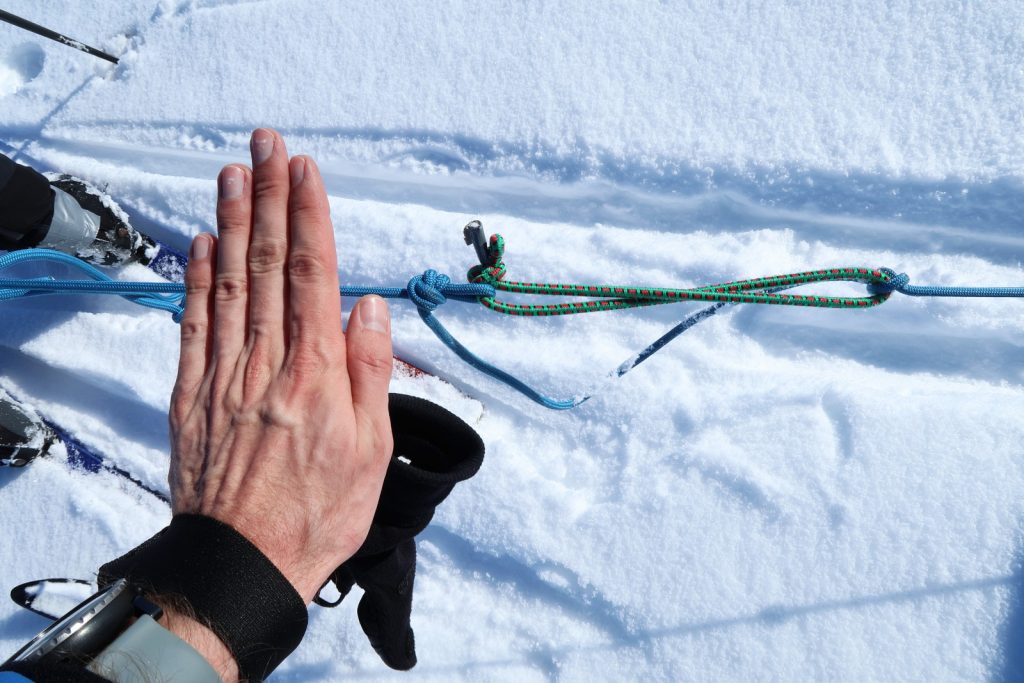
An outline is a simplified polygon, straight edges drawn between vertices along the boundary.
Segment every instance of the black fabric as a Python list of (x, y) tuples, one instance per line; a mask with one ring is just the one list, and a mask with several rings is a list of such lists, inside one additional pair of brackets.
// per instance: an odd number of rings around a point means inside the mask
[(102, 587), (123, 577), (152, 595), (164, 595), (184, 599), (198, 618), (218, 634), (237, 661), (242, 681), (262, 681), (299, 645), (305, 633), (308, 617), (304, 601), (272, 562), (247, 539), (227, 524), (205, 516), (184, 514), (173, 517), (170, 526), (130, 552), (100, 568), (99, 580)]
[(18, 673), (36, 683), (110, 683), (109, 679), (100, 676), (86, 669), (85, 664), (62, 661), (44, 663), (36, 662), (19, 662), (4, 666), (0, 670)]
[(2, 192), (5, 185), (6, 185), (17, 166), (16, 162), (3, 155), (0, 155), (0, 192)]
[(11, 250), (32, 247), (38, 244), (46, 235), (53, 215), (54, 205), (54, 193), (46, 178), (31, 168), (18, 164), (0, 153), (0, 249)]
[(416, 561), (415, 536), (429, 524), (437, 506), (448, 496), (456, 484), (473, 476), (482, 465), (485, 445), (475, 431), (457, 416), (429, 401), (399, 394), (390, 394), (389, 409), (395, 448), (385, 478), (379, 503), (367, 538), (358, 552), (335, 571), (330, 578), (341, 597), (332, 603), (318, 596), (315, 600), (320, 606), (336, 606), (357, 583), (365, 592), (356, 610), (362, 629), (385, 664), (396, 670), (409, 670), (416, 664), (414, 636), (410, 621)]

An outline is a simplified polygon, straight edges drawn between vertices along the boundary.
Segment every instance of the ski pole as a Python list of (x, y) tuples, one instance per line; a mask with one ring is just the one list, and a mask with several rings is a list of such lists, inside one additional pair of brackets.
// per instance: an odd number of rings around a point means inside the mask
[(63, 44), (111, 62), (117, 65), (118, 59), (107, 53), (56, 32), (0, 9), (0, 20)]

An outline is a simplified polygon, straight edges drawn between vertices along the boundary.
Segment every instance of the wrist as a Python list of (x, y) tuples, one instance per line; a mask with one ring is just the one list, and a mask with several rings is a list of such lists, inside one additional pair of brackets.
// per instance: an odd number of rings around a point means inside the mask
[[(142, 680), (159, 680), (174, 683), (222, 683), (224, 676), (233, 676), (232, 683), (238, 679), (237, 669), (233, 670), (217, 648), (216, 636), (198, 624), (179, 618), (174, 626), (178, 633), (168, 627), (167, 615), (163, 609), (144, 597), (137, 586), (118, 580), (80, 603), (45, 629), (6, 661), (2, 667), (25, 673), (31, 678), (45, 681), (68, 680), (103, 680), (127, 683)], [(219, 674), (210, 661), (218, 662)]]
[[(305, 602), (276, 566), (253, 543), (229, 526), (215, 519), (199, 515), (181, 514), (173, 517), (170, 526), (127, 554), (101, 567), (99, 577), (101, 585), (125, 577), (152, 596), (180, 596), (187, 602), (169, 607), (187, 620), (176, 623), (173, 628), (175, 635), (181, 630), (196, 640), (197, 651), (231, 668), (218, 653), (220, 644), (227, 647), (237, 666), (233, 680), (262, 681), (297, 647), (305, 631), (308, 618)], [(223, 676), (229, 671), (215, 667)]]
[(237, 683), (239, 676), (238, 665), (231, 652), (221, 639), (213, 630), (196, 619), (191, 610), (181, 601), (164, 598), (152, 600), (163, 609), (164, 615), (161, 621), (163, 626), (202, 655), (225, 683)]

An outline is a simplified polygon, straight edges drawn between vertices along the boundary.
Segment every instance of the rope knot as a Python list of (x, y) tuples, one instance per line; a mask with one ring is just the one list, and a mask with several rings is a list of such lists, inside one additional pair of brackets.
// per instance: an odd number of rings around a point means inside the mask
[(428, 269), (421, 275), (415, 276), (409, 281), (407, 289), (409, 298), (419, 309), (430, 313), (447, 301), (444, 292), (452, 282), (449, 277), (432, 269)]
[(905, 273), (898, 274), (890, 268), (880, 268), (879, 270), (888, 277), (886, 282), (871, 283), (868, 287), (869, 292), (874, 295), (881, 294), (890, 294), (894, 291), (900, 291), (909, 284), (909, 276)]

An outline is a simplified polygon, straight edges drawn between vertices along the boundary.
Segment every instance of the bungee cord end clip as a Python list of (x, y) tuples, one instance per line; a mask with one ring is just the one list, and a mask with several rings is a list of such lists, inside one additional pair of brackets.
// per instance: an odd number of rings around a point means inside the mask
[(485, 235), (482, 223), (478, 220), (472, 220), (463, 229), (465, 244), (474, 246), (478, 258), (481, 264), (486, 267), (491, 265), (487, 239)]

